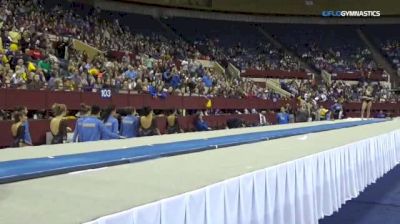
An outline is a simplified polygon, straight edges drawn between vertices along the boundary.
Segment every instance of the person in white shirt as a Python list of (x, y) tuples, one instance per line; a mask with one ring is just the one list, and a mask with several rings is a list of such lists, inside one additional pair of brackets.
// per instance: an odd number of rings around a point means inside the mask
[(266, 111), (261, 111), (263, 112), (259, 113), (259, 118), (260, 126), (264, 126), (268, 125), (268, 123), (266, 117)]

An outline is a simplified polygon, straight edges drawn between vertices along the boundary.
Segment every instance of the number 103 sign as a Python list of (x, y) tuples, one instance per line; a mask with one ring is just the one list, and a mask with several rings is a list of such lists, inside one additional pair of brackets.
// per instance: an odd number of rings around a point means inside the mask
[(101, 97), (101, 98), (106, 99), (108, 99), (112, 97), (112, 93), (110, 89), (103, 89), (100, 91)]

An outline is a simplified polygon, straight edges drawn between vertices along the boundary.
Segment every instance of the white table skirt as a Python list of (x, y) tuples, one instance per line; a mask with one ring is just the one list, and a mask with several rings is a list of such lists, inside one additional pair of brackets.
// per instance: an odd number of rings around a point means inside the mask
[(94, 224), (229, 224), (254, 224), (263, 223), (278, 224), (309, 224), (318, 223), (318, 220), (337, 211), (346, 201), (358, 196), (369, 184), (373, 183), (400, 162), (400, 130), (371, 138), (274, 166), (220, 182), (197, 190), (114, 214), (102, 217), (89, 223)]

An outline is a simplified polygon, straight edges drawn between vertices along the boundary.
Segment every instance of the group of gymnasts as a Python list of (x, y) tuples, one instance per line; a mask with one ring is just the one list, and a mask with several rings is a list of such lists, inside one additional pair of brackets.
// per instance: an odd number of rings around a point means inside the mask
[[(144, 107), (142, 116), (138, 117), (135, 110), (131, 107), (125, 108), (125, 112), (126, 116), (123, 116), (120, 124), (116, 117), (117, 114), (115, 106), (109, 106), (102, 111), (99, 106), (95, 105), (89, 107), (83, 104), (79, 113), (79, 117), (76, 122), (73, 138), (73, 142), (81, 142), (116, 139), (136, 137), (139, 136), (145, 136), (160, 135), (160, 134), (153, 111), (150, 107)], [(54, 144), (60, 143), (62, 142), (54, 142)], [(177, 117), (173, 114), (172, 116)]]
[[(142, 108), (142, 116), (137, 116), (136, 110), (131, 107), (123, 108), (124, 115), (119, 122), (117, 118), (117, 112), (115, 106), (109, 106), (102, 110), (99, 106), (95, 105), (89, 106), (82, 103), (79, 113), (78, 113), (72, 140), (74, 142), (84, 142), (102, 140), (119, 139), (136, 137), (141, 136), (145, 136), (160, 135), (160, 131), (157, 127), (157, 122), (153, 110), (149, 107)], [(68, 126), (67, 107), (63, 104), (53, 104), (52, 109), (53, 117), (50, 122), (50, 131), (52, 135), (52, 144), (59, 144), (67, 142), (67, 133), (73, 131)], [(12, 147), (20, 147), (27, 146), (32, 144), (27, 117), (28, 112), (26, 106), (16, 109), (13, 115), (14, 122), (11, 128), (13, 138)], [(183, 132), (178, 123), (176, 111), (172, 111), (167, 117), (167, 128), (166, 132), (170, 134)]]

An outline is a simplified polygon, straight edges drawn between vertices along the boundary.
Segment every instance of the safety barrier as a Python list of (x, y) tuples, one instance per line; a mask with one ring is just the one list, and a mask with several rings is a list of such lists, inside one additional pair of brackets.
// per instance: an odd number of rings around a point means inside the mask
[[(103, 107), (112, 104), (118, 107), (124, 107), (131, 106), (137, 108), (141, 108), (148, 105), (154, 109), (206, 109), (205, 105), (207, 101), (206, 97), (189, 96), (178, 96), (172, 95), (165, 98), (154, 98), (148, 94), (124, 94), (112, 93), (111, 97), (106, 99), (101, 97), (101, 91), (95, 92), (61, 91), (35, 90), (25, 90), (6, 88), (0, 90), (0, 108), (7, 110), (11, 110), (20, 105), (24, 105), (30, 109), (35, 110), (43, 110), (50, 109), (53, 103), (64, 103), (71, 110), (78, 110), (80, 103), (95, 104)], [(256, 98), (237, 99), (233, 98), (216, 97), (212, 99), (212, 107), (215, 109), (243, 109), (247, 108), (264, 109), (277, 109), (289, 102), (294, 106), (295, 100), (273, 102), (272, 100), (264, 100)]]

